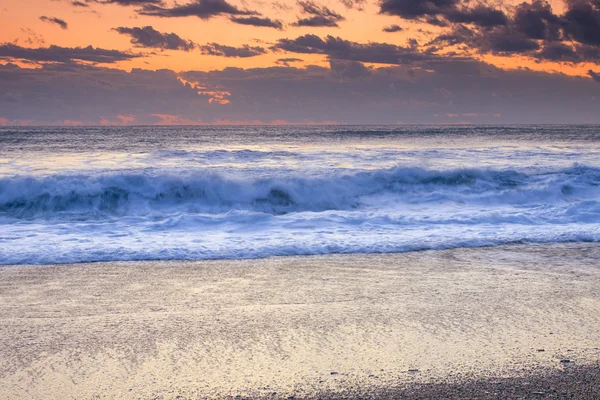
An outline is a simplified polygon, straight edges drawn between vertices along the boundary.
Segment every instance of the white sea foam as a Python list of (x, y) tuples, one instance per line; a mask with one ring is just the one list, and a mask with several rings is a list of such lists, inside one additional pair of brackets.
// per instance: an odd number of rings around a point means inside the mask
[(551, 127), (515, 126), (499, 127), (247, 127), (0, 128), (0, 264), (55, 263), (112, 260), (241, 258), (304, 254), (389, 252), (526, 242), (600, 241), (600, 127)]
[(246, 173), (222, 175), (213, 172), (172, 170), (122, 171), (9, 177), (0, 179), (0, 264), (77, 262), (111, 260), (244, 258), (280, 255), (403, 251), (528, 242), (600, 241), (600, 168), (576, 165), (567, 168), (519, 171), (484, 168), (441, 170), (402, 167), (378, 170), (342, 172), (336, 169), (321, 177), (284, 173), (268, 177), (253, 176)]

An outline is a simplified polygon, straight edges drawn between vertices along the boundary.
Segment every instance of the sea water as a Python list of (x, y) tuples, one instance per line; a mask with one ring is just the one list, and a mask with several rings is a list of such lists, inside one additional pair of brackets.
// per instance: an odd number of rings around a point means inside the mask
[(0, 264), (63, 263), (95, 261), (246, 258), (335, 253), (375, 253), (501, 245), (509, 243), (600, 242), (600, 126), (258, 126), (122, 127), (0, 127)]

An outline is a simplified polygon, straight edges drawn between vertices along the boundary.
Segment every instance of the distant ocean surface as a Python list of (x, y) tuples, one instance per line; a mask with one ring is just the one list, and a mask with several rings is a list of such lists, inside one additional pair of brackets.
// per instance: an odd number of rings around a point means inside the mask
[(600, 241), (600, 126), (345, 126), (267, 127), (241, 126), (237, 127), (0, 127), (0, 264), (36, 264), (132, 260), (252, 258), (285, 255), (398, 252), (521, 243)]

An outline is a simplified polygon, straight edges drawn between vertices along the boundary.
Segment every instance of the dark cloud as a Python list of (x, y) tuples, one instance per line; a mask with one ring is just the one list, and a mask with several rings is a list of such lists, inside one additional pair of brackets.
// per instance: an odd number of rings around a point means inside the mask
[[(472, 22), (462, 10), (462, 17), (457, 17), (452, 10), (461, 10), (454, 0), (449, 1), (421, 12), (417, 17), (424, 15), (443, 15), (444, 20), (451, 23), (451, 31), (443, 33), (430, 43), (434, 46), (447, 45), (445, 46), (461, 45), (468, 49), (474, 49), (482, 53), (491, 53), (501, 55), (519, 54), (542, 61), (566, 62), (571, 63), (596, 62), (600, 61), (600, 0), (566, 0), (566, 12), (562, 15), (555, 14), (547, 0), (534, 0), (530, 2), (523, 2), (514, 8), (512, 15), (507, 16), (502, 12), (495, 14), (486, 6), (479, 5), (469, 9), (472, 16), (476, 15), (477, 23), (470, 27), (465, 24)], [(486, 23), (485, 15), (490, 16)], [(387, 0), (393, 3), (397, 0)]]
[(153, 121), (151, 114), (158, 113), (176, 113), (200, 115), (209, 114), (215, 106), (208, 103), (210, 96), (198, 94), (197, 90), (179, 81), (176, 73), (167, 70), (149, 71), (134, 69), (130, 72), (121, 70), (73, 64), (47, 64), (38, 69), (12, 68), (0, 65), (0, 92), (12, 94), (20, 103), (13, 103), (0, 99), (0, 116), (10, 117), (11, 120), (25, 119), (24, 115), (32, 115), (35, 122), (50, 123), (67, 120), (79, 120), (91, 124), (99, 124), (102, 118), (117, 120), (117, 115), (144, 115), (138, 123), (149, 123)]
[(330, 69), (333, 75), (342, 78), (356, 79), (363, 78), (367, 77), (371, 75), (371, 70), (364, 65), (360, 62), (356, 61), (336, 60), (330, 60)]
[(89, 5), (83, 2), (79, 1), (73, 1), (72, 0), (71, 5), (77, 7), (81, 7), (85, 8), (89, 7)]
[(89, 3), (110, 4), (115, 4), (125, 6), (141, 6), (151, 4), (159, 5), (163, 4), (163, 0), (84, 0)]
[(40, 15), (39, 19), (44, 22), (51, 23), (58, 25), (64, 30), (68, 29), (68, 23), (63, 20), (55, 17), (41, 16)]
[(432, 16), (441, 14), (446, 10), (455, 8), (459, 2), (459, 0), (382, 0), (380, 4), (380, 13), (399, 16), (405, 19), (417, 19), (426, 16)]
[(242, 10), (230, 4), (224, 0), (196, 0), (190, 3), (181, 5), (176, 4), (174, 7), (169, 8), (161, 5), (145, 4), (138, 11), (139, 14), (144, 15), (162, 17), (185, 17), (194, 16), (203, 19), (208, 19), (220, 15), (257, 15), (257, 12), (248, 10)]
[(257, 56), (264, 54), (267, 52), (263, 47), (255, 46), (244, 45), (240, 47), (237, 47), (222, 45), (215, 43), (211, 43), (200, 47), (202, 54), (209, 55), (227, 57), (245, 58)]
[(549, 40), (559, 40), (561, 21), (559, 17), (553, 13), (551, 6), (546, 0), (535, 0), (530, 3), (521, 3), (516, 9), (514, 16), (514, 30), (523, 34), (530, 39)]
[(389, 15), (393, 15), (412, 20), (420, 20), (438, 26), (446, 26), (448, 22), (473, 24), (484, 27), (489, 27), (506, 24), (507, 18), (503, 11), (494, 9), (483, 4), (478, 4), (473, 7), (468, 7), (460, 0), (382, 0), (380, 4), (380, 13)]
[(338, 27), (338, 23), (346, 19), (340, 14), (324, 6), (320, 6), (309, 0), (306, 1), (298, 1), (298, 5), (303, 13), (308, 15), (307, 17), (298, 19), (293, 25), (296, 26), (319, 27)]
[(398, 25), (393, 25), (385, 27), (382, 30), (385, 32), (391, 33), (398, 32), (404, 30)]
[(121, 34), (127, 35), (131, 37), (131, 43), (138, 47), (156, 48), (168, 50), (178, 50), (189, 51), (194, 49), (197, 46), (191, 41), (183, 39), (174, 33), (162, 33), (156, 30), (151, 26), (146, 26), (141, 28), (137, 27), (132, 28), (122, 27), (115, 28), (114, 30)]
[(298, 62), (302, 62), (303, 60), (299, 58), (293, 58), (287, 57), (289, 58), (280, 58), (275, 62), (278, 64), (286, 66), (289, 66), (290, 63)]
[[(273, 48), (275, 50), (283, 50), (294, 53), (317, 54), (327, 55), (329, 59), (355, 61), (371, 63), (398, 64), (397, 65), (422, 63), (432, 61), (441, 61), (446, 59), (431, 53), (423, 53), (419, 51), (413, 46), (409, 47), (405, 47), (384, 43), (369, 42), (365, 44), (349, 41), (338, 37), (334, 37), (330, 35), (323, 39), (315, 35), (309, 34), (293, 39), (280, 39)], [(460, 61), (460, 59), (450, 59), (449, 57), (448, 61)]]
[(269, 27), (281, 30), (283, 26), (282, 22), (278, 20), (275, 20), (265, 17), (249, 16), (251, 17), (234, 17), (230, 18), (231, 21), (238, 24), (255, 26), (258, 27)]
[(440, 35), (428, 44), (437, 46), (441, 45), (452, 46), (462, 44), (466, 44), (469, 48), (477, 50), (482, 53), (490, 53), (499, 55), (522, 54), (528, 53), (532, 55), (541, 48), (539, 42), (529, 38), (524, 34), (517, 32), (513, 32), (504, 28), (493, 29), (484, 31), (471, 29), (461, 25), (457, 25), (451, 32)]
[[(480, 123), (600, 123), (598, 104), (599, 84), (589, 85), (592, 79), (525, 70), (503, 70), (481, 62), (443, 63), (434, 68), (422, 69), (411, 66), (393, 66), (352, 73), (354, 67), (361, 69), (360, 64), (335, 62), (328, 68), (313, 66), (297, 68), (283, 66), (247, 69), (233, 68), (211, 71), (191, 71), (178, 74), (169, 70), (150, 71), (135, 69), (128, 71), (73, 64), (47, 64), (37, 69), (21, 68), (15, 65), (0, 65), (0, 93), (11, 94), (0, 98), (0, 117), (10, 120), (31, 120), (39, 125), (68, 120), (78, 120), (97, 125), (102, 117), (113, 120), (119, 115), (133, 115), (138, 124), (156, 123), (159, 115), (170, 115), (169, 120), (191, 122), (284, 120), (292, 123), (296, 122), (333, 120), (341, 123), (374, 124), (450, 122), (444, 119), (447, 114), (468, 115), (470, 121)], [(212, 100), (225, 99), (227, 103)]]
[(563, 18), (565, 37), (587, 45), (600, 46), (600, 2), (596, 0), (567, 0), (567, 5), (568, 9)]
[(536, 57), (541, 60), (553, 61), (560, 62), (579, 62), (580, 58), (574, 48), (570, 46), (560, 42), (551, 42), (546, 44), (539, 52), (535, 53)]
[(495, 53), (506, 53), (510, 54), (519, 53), (524, 53), (540, 49), (538, 42), (520, 34), (514, 34), (503, 31), (495, 31), (483, 38), (480, 42), (479, 50)]
[(595, 81), (600, 83), (600, 74), (597, 73), (591, 70), (589, 70), (588, 73), (589, 76)]
[(52, 62), (67, 63), (83, 61), (95, 63), (114, 63), (120, 61), (128, 60), (142, 56), (139, 54), (134, 54), (123, 52), (116, 50), (107, 50), (90, 46), (83, 48), (79, 47), (75, 48), (62, 47), (53, 45), (46, 48), (26, 48), (10, 43), (0, 44), (0, 59), (20, 59), (35, 62)]
[(478, 5), (472, 8), (465, 8), (448, 10), (444, 16), (448, 21), (456, 23), (463, 23), (472, 24), (486, 28), (505, 25), (508, 23), (508, 19), (504, 12), (484, 5)]

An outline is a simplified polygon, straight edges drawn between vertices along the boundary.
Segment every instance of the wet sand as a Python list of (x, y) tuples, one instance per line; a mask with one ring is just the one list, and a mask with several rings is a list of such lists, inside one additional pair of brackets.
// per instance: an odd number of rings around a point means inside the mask
[(528, 245), (380, 255), (337, 255), (233, 261), (104, 263), (48, 266), (0, 266), (0, 399), (176, 399), (243, 397), (290, 398), (557, 398), (599, 399), (600, 393), (600, 246), (596, 244), (572, 244), (564, 245)]

